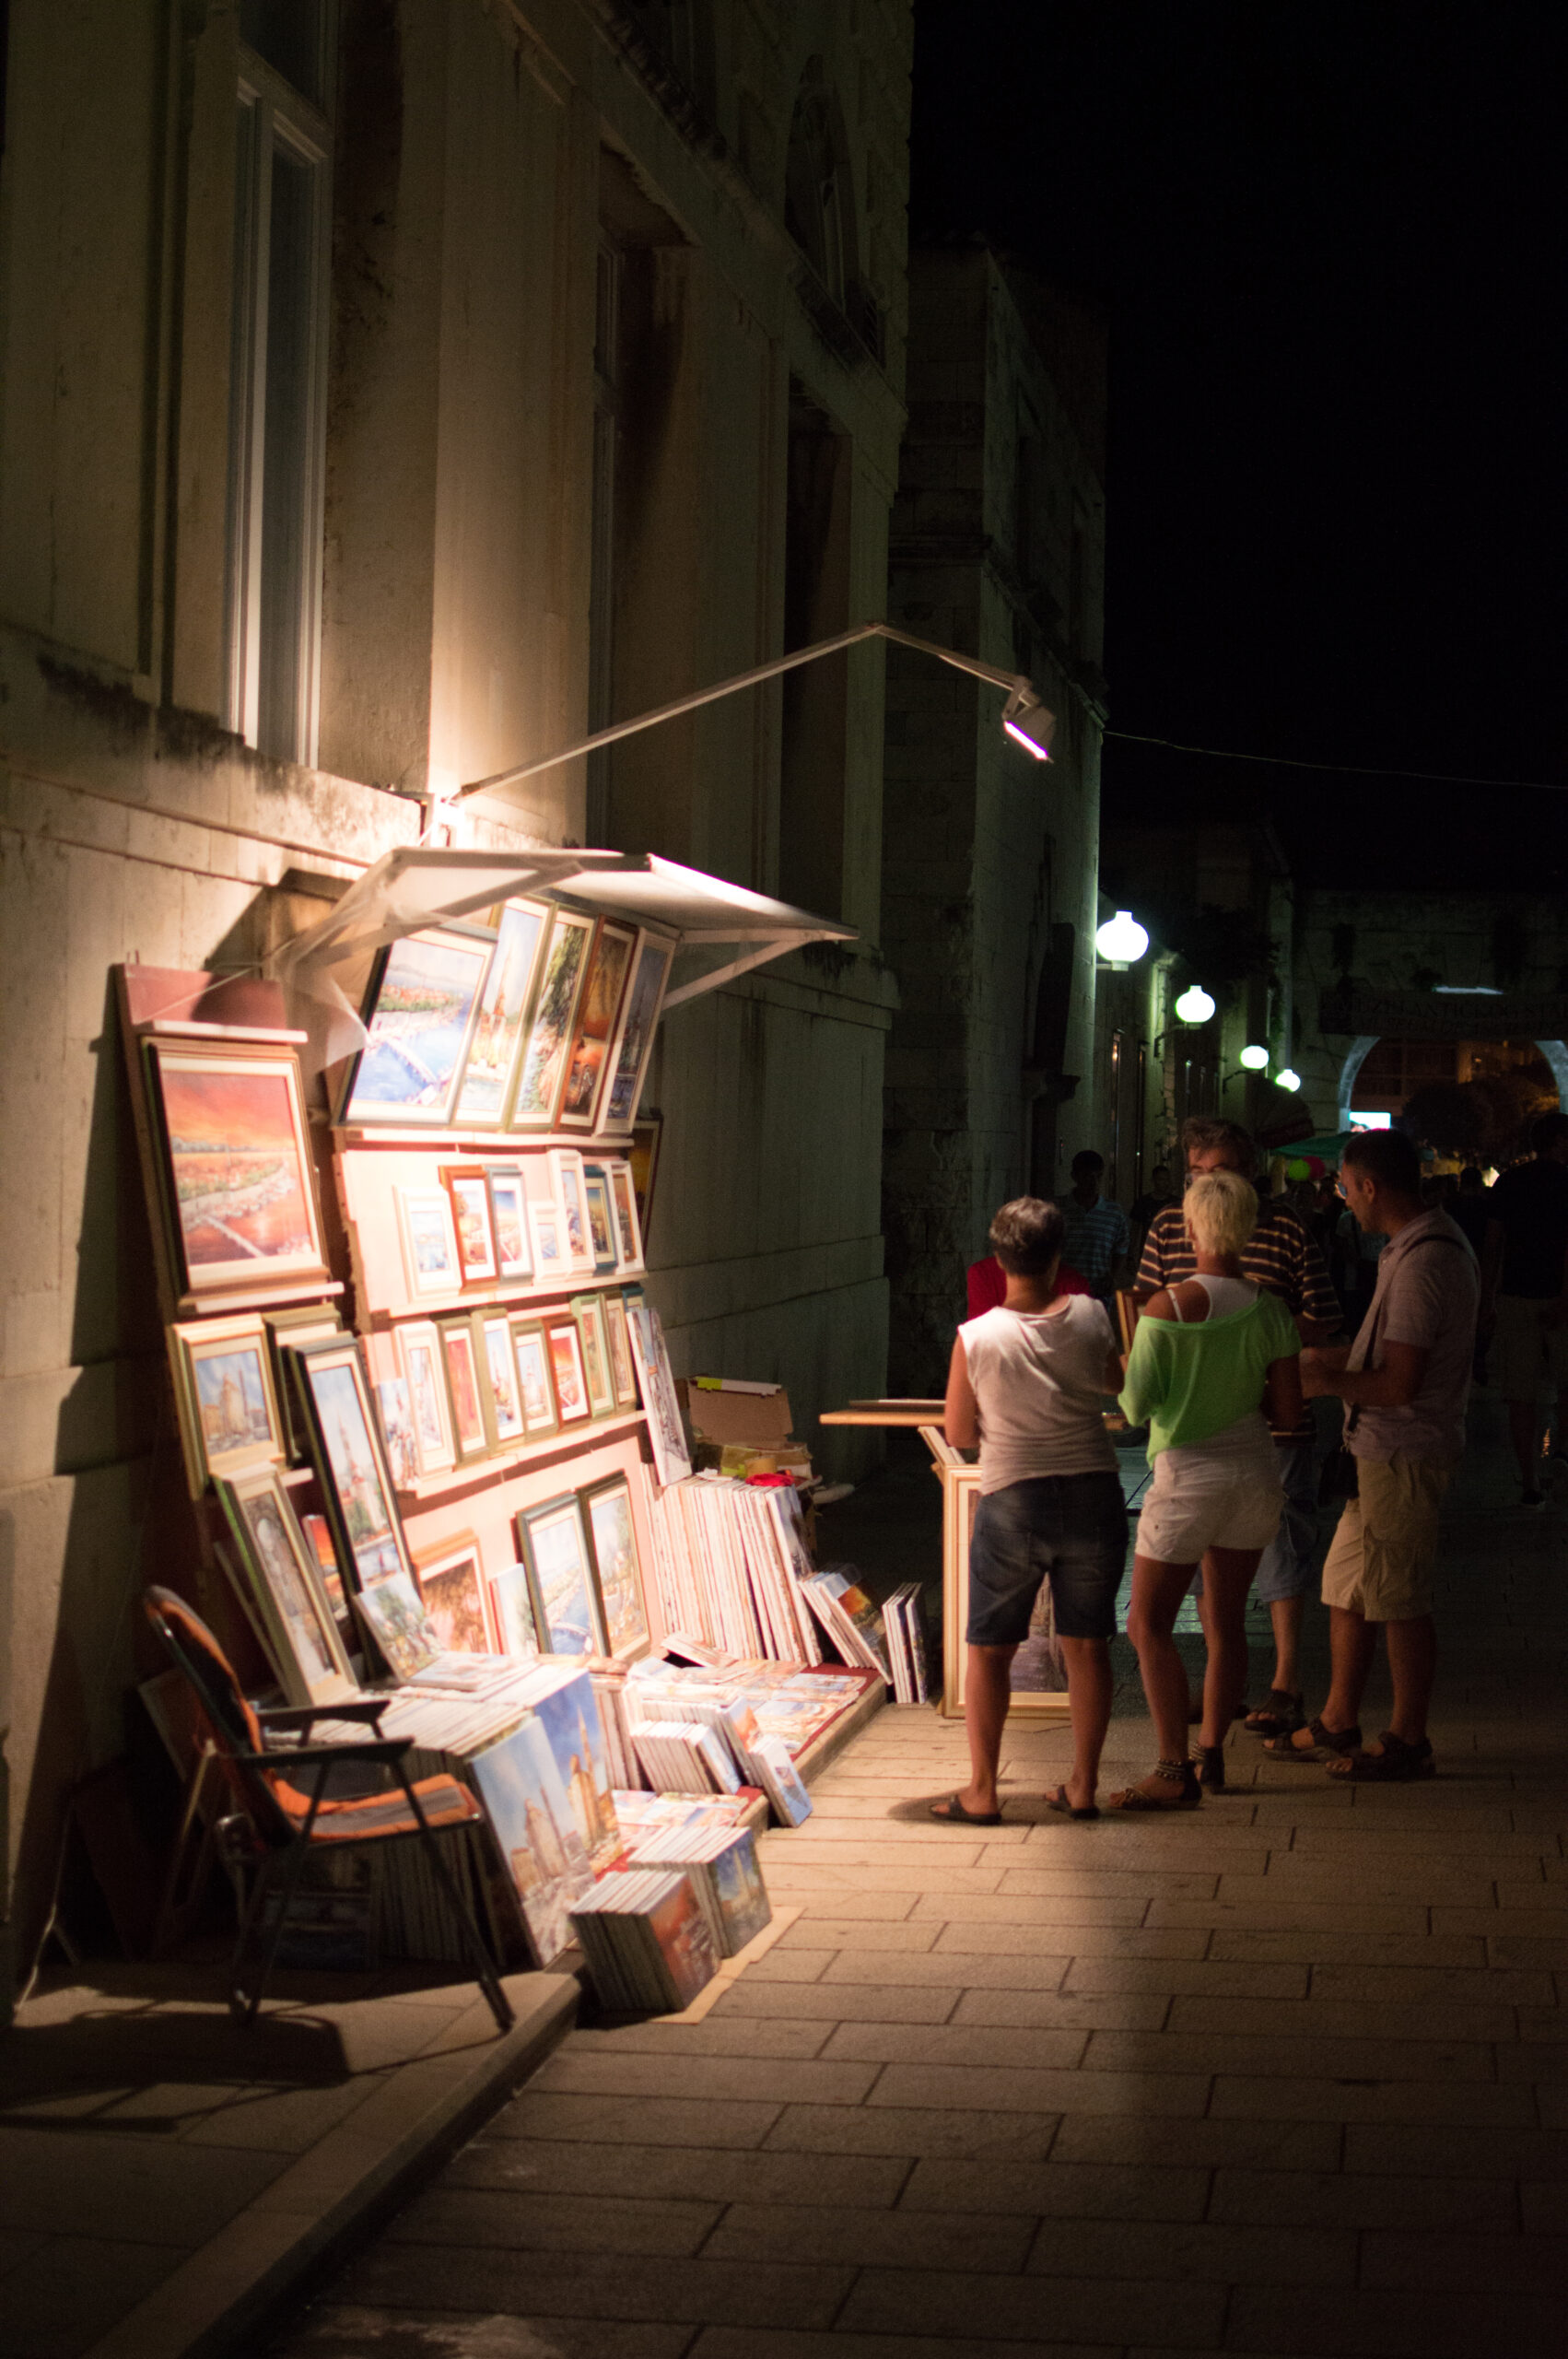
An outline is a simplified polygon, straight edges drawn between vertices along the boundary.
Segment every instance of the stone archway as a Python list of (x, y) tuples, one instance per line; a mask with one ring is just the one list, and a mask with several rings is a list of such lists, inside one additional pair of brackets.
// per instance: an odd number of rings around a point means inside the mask
[[(1351, 1100), (1356, 1080), (1364, 1061), (1382, 1035), (1365, 1034), (1355, 1036), (1341, 1066), (1338, 1095), (1338, 1127), (1342, 1131), (1353, 1126)], [(1536, 1043), (1550, 1067), (1558, 1089), (1560, 1104), (1568, 1109), (1568, 1044), (1560, 1039), (1538, 1039)]]

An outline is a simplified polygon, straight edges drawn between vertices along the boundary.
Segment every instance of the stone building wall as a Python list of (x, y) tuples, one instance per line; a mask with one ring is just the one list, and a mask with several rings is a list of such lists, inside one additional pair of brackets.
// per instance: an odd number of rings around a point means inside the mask
[[(883, 948), (902, 994), (888, 1054), (883, 1206), (893, 1290), (890, 1382), (911, 1394), (941, 1388), (968, 1262), (979, 1255), (995, 1205), (1027, 1188), (1063, 1188), (1071, 1153), (1095, 1136), (1094, 1019), (1104, 571), (1103, 349), (1095, 325), (1007, 272), (992, 253), (974, 246), (919, 252), (911, 260), (909, 417), (893, 527), (888, 615), (913, 631), (1030, 676), (1058, 718), (1053, 762), (1039, 766), (1000, 733), (1001, 692), (896, 649), (888, 659), (888, 745), (883, 851)], [(1052, 370), (1076, 385), (1082, 373), (1098, 393), (1070, 406)]]
[[(169, 1405), (107, 980), (113, 961), (242, 967), (322, 911), (310, 882), (351, 876), (423, 824), (416, 800), (580, 737), (598, 692), (603, 719), (632, 714), (779, 652), (786, 630), (790, 417), (804, 405), (829, 426), (840, 462), (839, 594), (853, 619), (881, 614), (902, 411), (908, 0), (692, 0), (661, 12), (564, 0), (343, 0), (333, 125), (305, 111), (332, 170), (316, 705), (307, 760), (277, 759), (241, 742), (228, 635), (239, 88), (280, 88), (240, 48), (235, 0), (11, 0), (6, 139), (0, 176), (0, 982), (5, 997), (0, 1519), (0, 1676), (13, 1956), (26, 1966), (48, 1908), (67, 1786), (119, 1746), (137, 1590), (159, 1564), (154, 1443)], [(677, 1367), (784, 1379), (807, 1433), (818, 1407), (883, 1385), (886, 1319), (877, 1197), (883, 1051), (895, 996), (877, 948), (883, 773), (881, 662), (842, 665), (836, 736), (819, 743), (775, 687), (635, 742), (591, 776), (581, 761), (462, 806), (462, 840), (583, 842), (659, 851), (774, 892), (796, 820), (779, 784), (791, 742), (827, 787), (826, 876), (863, 945), (833, 962), (801, 957), (670, 1016), (648, 1092), (667, 1121), (649, 1258)], [(596, 558), (594, 483), (603, 252), (623, 271), (627, 336), (613, 427), (626, 494)], [(822, 1455), (852, 1468), (875, 1446), (851, 1441)]]

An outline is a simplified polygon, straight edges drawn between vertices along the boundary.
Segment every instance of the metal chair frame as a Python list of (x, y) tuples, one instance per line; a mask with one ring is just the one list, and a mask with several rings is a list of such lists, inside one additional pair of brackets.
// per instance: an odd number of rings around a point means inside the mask
[[(474, 1975), (501, 2033), (516, 2021), (491, 1953), (441, 1854), (440, 1835), (461, 1834), (484, 1822), (470, 1819), (444, 1828), (431, 1825), (405, 1764), (413, 1740), (371, 1737), (351, 1743), (311, 1745), (307, 1740), (315, 1722), (326, 1719), (378, 1724), (391, 1699), (371, 1697), (305, 1708), (264, 1708), (245, 1702), (264, 1737), (261, 1751), (240, 1742), (228, 1709), (172, 1626), (166, 1607), (170, 1604), (202, 1628), (220, 1663), (223, 1652), (182, 1598), (153, 1585), (144, 1598), (149, 1619), (180, 1671), (189, 1680), (212, 1732), (219, 1763), (229, 1769), (245, 1807), (220, 1819), (215, 1831), (228, 1864), (256, 1869), (249, 1901), (241, 1908), (238, 1937), (229, 1969), (229, 2009), (237, 2020), (252, 2025), (260, 2010), (287, 1917), (332, 1773), (338, 1766), (360, 1764), (385, 1773), (384, 1792), (400, 1786), (415, 1825), (331, 1838), (333, 1852), (409, 1839), (419, 1840), (442, 1896), (458, 1922)], [(270, 1775), (314, 1770), (305, 1816), (297, 1825), (269, 1789)], [(255, 1985), (247, 1992), (241, 1968), (266, 1895), (282, 1873), (275, 1921), (264, 1932)], [(269, 1748), (263, 1741), (271, 1732), (298, 1734), (298, 1744)], [(268, 1835), (268, 1819), (286, 1831), (282, 1839)]]

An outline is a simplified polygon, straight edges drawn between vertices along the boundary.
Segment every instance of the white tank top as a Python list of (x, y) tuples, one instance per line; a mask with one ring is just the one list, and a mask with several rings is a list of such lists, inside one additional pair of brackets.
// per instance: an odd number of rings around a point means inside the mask
[(980, 1410), (980, 1489), (987, 1495), (1030, 1477), (1115, 1470), (1117, 1461), (1103, 1422), (1106, 1367), (1115, 1342), (1106, 1307), (1087, 1297), (1072, 1296), (1048, 1312), (1024, 1314), (998, 1307), (960, 1327), (969, 1378)]

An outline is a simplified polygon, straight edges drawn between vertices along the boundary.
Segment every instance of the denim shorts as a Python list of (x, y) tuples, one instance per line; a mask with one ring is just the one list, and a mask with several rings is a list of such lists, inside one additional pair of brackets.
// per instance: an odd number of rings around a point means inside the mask
[(967, 1643), (978, 1646), (1009, 1646), (1024, 1642), (1042, 1581), (1048, 1578), (1057, 1635), (1067, 1638), (1109, 1638), (1115, 1635), (1115, 1603), (1126, 1561), (1127, 1517), (1119, 1476), (1109, 1469), (1069, 1475), (1030, 1477), (979, 1498), (970, 1543)]

